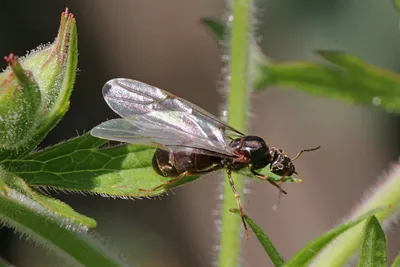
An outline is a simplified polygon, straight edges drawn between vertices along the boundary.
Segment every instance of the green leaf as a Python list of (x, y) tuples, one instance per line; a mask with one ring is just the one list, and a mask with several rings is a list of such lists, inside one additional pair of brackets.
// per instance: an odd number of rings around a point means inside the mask
[(8, 191), (9, 189), (3, 179), (0, 179), (0, 193), (4, 194), (5, 195), (6, 195), (10, 192)]
[[(63, 191), (82, 192), (121, 197), (143, 197), (161, 194), (172, 188), (197, 180), (200, 176), (188, 176), (175, 183), (155, 191), (141, 191), (141, 189), (148, 190), (165, 183), (171, 178), (163, 177), (154, 172), (152, 165), (152, 159), (155, 149), (150, 147), (130, 144), (103, 148), (108, 141), (93, 137), (88, 133), (41, 151), (36, 152), (21, 159), (8, 159), (0, 162), (6, 168), (25, 180), (28, 185), (44, 189), (49, 188)], [(270, 176), (270, 180), (279, 181), (281, 177), (270, 172), (267, 167), (259, 172)], [(295, 177), (286, 177), (286, 182), (299, 182)], [(49, 206), (55, 205), (49, 202)]]
[(400, 267), (400, 253), (395, 259), (391, 266), (392, 267)]
[[(379, 178), (380, 182), (378, 186), (374, 185), (373, 187), (374, 191), (364, 196), (361, 204), (357, 206), (347, 220), (352, 220), (377, 207), (387, 206), (391, 207), (384, 210), (376, 214), (375, 215), (380, 222), (380, 223), (393, 221), (393, 219), (397, 217), (397, 212), (400, 206), (400, 191), (397, 189), (400, 188), (400, 169), (398, 164), (392, 166), (388, 172), (384, 176)], [(331, 263), (331, 267), (340, 267), (346, 265), (346, 264), (360, 248), (364, 237), (364, 229), (363, 225), (357, 225), (339, 236), (335, 240), (327, 249), (323, 250), (313, 262), (311, 266), (316, 267), (325, 267), (327, 262)]]
[[(258, 225), (250, 218), (246, 215), (245, 214), (244, 218), (246, 222), (250, 227), (263, 247), (265, 251), (266, 251), (272, 262), (276, 267), (283, 266), (285, 262), (283, 258), (278, 252), (273, 244), (268, 237)], [(240, 214), (238, 209), (230, 209), (230, 211), (236, 214)]]
[[(253, 44), (254, 56), (254, 70), (252, 82), (253, 87), (257, 90), (263, 90), (269, 86), (278, 86), (291, 87), (318, 96), (340, 100), (344, 102), (355, 104), (380, 107), (390, 112), (400, 112), (400, 76), (396, 74), (369, 64), (356, 57), (341, 51), (318, 51), (316, 52), (331, 64), (322, 64), (311, 62), (275, 62), (268, 60), (257, 46)], [(226, 29), (222, 23), (212, 19), (203, 19), (202, 23), (216, 35), (219, 40), (223, 40)]]
[(288, 267), (307, 266), (312, 260), (312, 259), (316, 257), (318, 253), (337, 237), (349, 229), (355, 226), (364, 220), (372, 215), (390, 208), (388, 207), (381, 207), (372, 210), (352, 221), (343, 224), (330, 231), (323, 234), (312, 241), (302, 248), (284, 267)]
[(44, 195), (31, 188), (26, 184), (24, 180), (0, 168), (0, 180), (3, 185), (3, 194), (7, 196), (11, 194), (12, 190), (16, 190), (20, 193), (34, 202), (41, 205), (45, 209), (50, 213), (54, 213), (54, 214), (59, 220), (60, 224), (64, 224), (67, 220), (70, 225), (74, 224), (78, 227), (93, 228), (96, 226), (96, 221), (93, 219), (86, 216), (80, 214), (73, 210), (71, 207), (60, 201), (52, 198), (46, 195)]
[[(270, 171), (270, 166), (266, 166), (266, 167), (260, 170), (257, 170), (258, 173), (268, 177), (269, 179), (270, 180), (276, 182), (281, 182), (283, 177), (276, 174)], [(302, 181), (302, 180), (293, 176), (285, 176), (284, 179), (284, 183), (298, 183)], [(240, 172), (241, 174), (257, 180), (259, 180), (258, 178), (254, 177), (254, 175), (246, 170), (242, 173)]]
[(373, 106), (378, 106), (389, 111), (400, 111), (400, 76), (368, 64), (358, 58), (343, 52), (333, 51), (318, 51), (319, 54), (327, 60), (336, 66), (331, 66), (308, 62), (276, 63), (266, 62), (262, 67), (264, 75), (255, 87), (260, 88), (268, 86), (289, 86), (314, 95), (341, 100), (345, 102)]
[(386, 237), (384, 232), (379, 222), (375, 216), (371, 216), (366, 222), (363, 245), (362, 243), (358, 264), (359, 267), (387, 267), (387, 252)]
[(83, 215), (75, 211), (71, 207), (64, 203), (58, 200), (34, 191), (32, 191), (35, 200), (43, 206), (62, 217), (66, 219), (71, 220), (82, 225), (84, 225), (89, 228), (94, 228), (97, 224), (95, 220), (89, 217)]
[(160, 194), (173, 187), (195, 180), (198, 176), (186, 177), (176, 184), (151, 192), (140, 191), (140, 189), (151, 189), (164, 183), (170, 179), (161, 176), (154, 172), (152, 166), (152, 157), (155, 150), (149, 147), (136, 145), (129, 145), (101, 148), (107, 141), (96, 138), (88, 133), (79, 137), (38, 152), (31, 154), (23, 159), (7, 160), (1, 162), (5, 167), (21, 177), (31, 186), (78, 192), (84, 191), (95, 194), (123, 197), (140, 197)]
[(219, 21), (215, 19), (207, 18), (202, 18), (201, 21), (202, 24), (207, 28), (214, 34), (216, 35), (217, 39), (221, 41), (224, 40), (226, 32), (226, 27)]
[(80, 264), (86, 266), (118, 266), (125, 265), (120, 260), (109, 252), (99, 243), (86, 233), (88, 229), (85, 225), (79, 224), (74, 220), (67, 219), (43, 205), (43, 199), (37, 200), (37, 194), (32, 193), (32, 190), (26, 185), (24, 181), (12, 174), (1, 170), (0, 177), (7, 186), (7, 194), (0, 193), (0, 222), (16, 230), (24, 235), (31, 240), (47, 249), (53, 250), (66, 259), (75, 265)]

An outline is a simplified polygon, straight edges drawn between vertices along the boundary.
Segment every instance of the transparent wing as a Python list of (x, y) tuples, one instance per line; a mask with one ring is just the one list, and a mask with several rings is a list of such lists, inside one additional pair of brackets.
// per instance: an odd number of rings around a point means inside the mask
[(194, 143), (191, 136), (178, 131), (162, 129), (156, 126), (156, 124), (150, 124), (147, 122), (142, 122), (139, 127), (135, 126), (131, 121), (124, 119), (114, 119), (102, 123), (91, 130), (91, 135), (101, 138), (115, 141), (139, 144), (144, 144), (157, 147), (166, 150), (177, 152), (182, 151), (202, 154), (220, 157), (236, 157), (230, 148), (226, 149), (210, 148), (211, 143), (205, 140), (197, 140)]
[(133, 143), (144, 143), (156, 145), (170, 149), (174, 146), (174, 151), (178, 150), (178, 147), (197, 149), (208, 151), (213, 151), (221, 154), (234, 156), (233, 152), (228, 144), (232, 138), (243, 136), (243, 134), (234, 129), (206, 111), (187, 101), (160, 89), (141, 82), (128, 79), (114, 79), (107, 82), (103, 88), (103, 95), (106, 101), (111, 108), (125, 120), (113, 120), (103, 123), (92, 130), (92, 134), (99, 137), (114, 140)]

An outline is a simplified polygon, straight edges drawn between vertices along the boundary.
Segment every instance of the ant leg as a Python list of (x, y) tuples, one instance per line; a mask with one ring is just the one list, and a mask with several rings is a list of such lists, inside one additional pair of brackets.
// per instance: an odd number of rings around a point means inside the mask
[(240, 199), (240, 195), (237, 193), (235, 185), (231, 175), (231, 170), (227, 170), (228, 178), (229, 182), (235, 197), (237, 201), (237, 204), (239, 208), (239, 213), (244, 226), (246, 235), (246, 239), (249, 239), (249, 233), (246, 222), (245, 223), (244, 216), (243, 207)]
[(286, 175), (284, 175), (280, 178), (282, 179), (279, 179), (279, 181), (275, 183), (280, 187), (286, 180)]
[(238, 149), (239, 150), (243, 147), (244, 137), (241, 137)]
[(161, 188), (167, 185), (173, 184), (177, 182), (181, 179), (186, 176), (188, 176), (191, 174), (187, 171), (183, 173), (182, 173), (177, 177), (169, 180), (162, 184), (151, 189), (139, 189), (139, 191), (146, 192), (151, 192), (156, 191)]
[(276, 182), (270, 180), (268, 176), (264, 176), (252, 170), (252, 173), (258, 178), (264, 181), (266, 180), (267, 181), (278, 188), (279, 190), (278, 196), (274, 205), (273, 206), (273, 210), (275, 211), (277, 210), (280, 203), (282, 197), (282, 193), (287, 194), (287, 192), (281, 188), (281, 185), (284, 181), (286, 177), (284, 175), (277, 184)]
[[(280, 204), (282, 197), (282, 191), (284, 190), (279, 190), (279, 192), (276, 200), (274, 206), (273, 204), (273, 209), (275, 212), (278, 208)], [(286, 176), (282, 176), (282, 177), (278, 183), (276, 183), (279, 187), (280, 189), (281, 187), (281, 185), (285, 182), (286, 178)]]
[(255, 177), (264, 181), (268, 181), (271, 184), (278, 188), (281, 193), (287, 194), (287, 192), (281, 188), (280, 184), (281, 184), (283, 180), (282, 179), (284, 179), (284, 176), (281, 180), (279, 183), (273, 182), (275, 181), (269, 180), (271, 179), (267, 176), (262, 175), (253, 170), (250, 171), (255, 175)]
[(201, 175), (205, 174), (218, 170), (219, 170), (223, 167), (221, 165), (217, 165), (212, 168), (208, 170), (192, 173), (191, 173), (188, 171), (186, 171), (182, 173), (177, 177), (172, 179), (170, 179), (164, 183), (151, 189), (139, 189), (139, 191), (146, 192), (150, 192), (155, 191), (165, 186), (176, 183), (177, 182), (183, 178), (183, 177), (193, 175)]

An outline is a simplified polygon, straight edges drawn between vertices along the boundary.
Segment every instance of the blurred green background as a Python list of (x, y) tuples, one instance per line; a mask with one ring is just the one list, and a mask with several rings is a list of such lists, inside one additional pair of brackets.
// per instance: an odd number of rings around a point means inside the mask
[[(104, 120), (116, 117), (102, 99), (101, 88), (108, 79), (119, 77), (132, 78), (163, 88), (188, 100), (217, 115), (221, 114), (224, 98), (221, 73), (221, 53), (213, 37), (198, 21), (203, 17), (221, 18), (226, 14), (225, 1), (205, 0), (187, 0), (163, 1), (159, 0), (113, 1), (100, 0), (73, 1), (12, 1), (0, 0), (0, 55), (7, 55), (11, 52), (21, 55), (42, 43), (50, 42), (56, 37), (60, 14), (66, 6), (76, 15), (79, 38), (79, 71), (68, 114), (46, 139), (42, 148), (89, 130)], [(261, 136), (271, 145), (284, 149), (292, 156), (300, 149), (323, 145), (320, 151), (304, 155), (297, 163), (297, 169), (304, 183), (284, 187), (289, 191), (276, 212), (271, 209), (277, 197), (277, 190), (267, 184), (248, 182), (246, 191), (245, 210), (266, 232), (283, 255), (288, 258), (313, 238), (341, 222), (379, 181), (379, 177), (399, 160), (399, 117), (373, 108), (352, 106), (331, 100), (318, 98), (287, 89), (269, 88), (263, 92), (252, 94), (251, 108), (248, 112), (251, 119), (249, 133)], [(156, 199), (131, 201), (61, 193), (53, 195), (69, 204), (78, 211), (98, 220), (97, 232), (106, 239), (106, 243), (132, 260), (141, 260), (142, 266), (161, 267), (191, 266), (195, 267), (212, 266), (218, 251), (219, 204), (222, 180), (219, 174), (210, 174), (193, 183), (174, 190), (173, 194)], [(257, 2), (257, 36), (264, 52), (272, 59), (287, 61), (302, 60), (318, 60), (312, 53), (315, 49), (345, 50), (373, 64), (400, 73), (400, 41), (399, 16), (391, 1), (357, 0), (267, 0)], [(63, 261), (26, 241), (3, 226), (0, 231), (0, 254), (19, 267), (52, 266), (64, 266)], [(242, 266), (269, 266), (269, 260), (253, 235), (250, 241), (243, 240)], [(400, 247), (400, 228), (394, 224), (388, 231), (389, 257), (394, 258)]]

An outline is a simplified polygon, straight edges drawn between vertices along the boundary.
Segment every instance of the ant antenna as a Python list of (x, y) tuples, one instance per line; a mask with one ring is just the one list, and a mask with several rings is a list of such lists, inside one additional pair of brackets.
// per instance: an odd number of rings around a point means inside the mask
[(309, 152), (317, 150), (322, 147), (320, 146), (310, 149), (304, 149), (299, 152), (292, 160), (293, 161), (297, 160), (300, 156), (301, 154), (305, 152)]
[(268, 182), (278, 188), (278, 189), (281, 194), (284, 193), (282, 194), (287, 194), (287, 192), (281, 188), (280, 184), (277, 183), (269, 179), (267, 179)]

